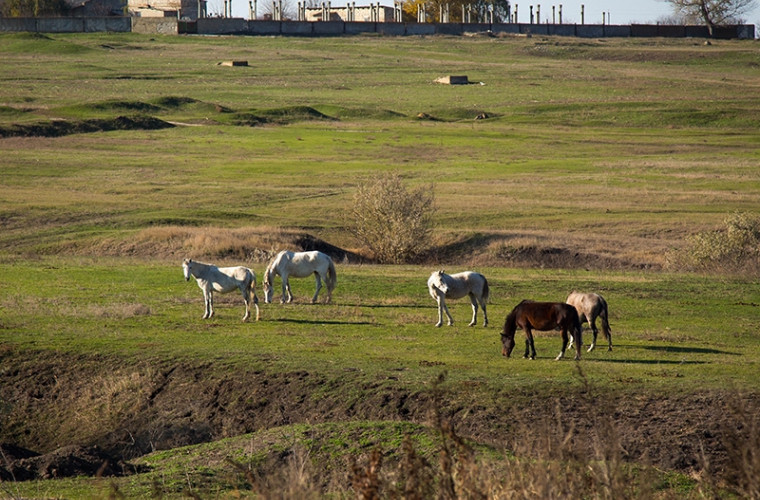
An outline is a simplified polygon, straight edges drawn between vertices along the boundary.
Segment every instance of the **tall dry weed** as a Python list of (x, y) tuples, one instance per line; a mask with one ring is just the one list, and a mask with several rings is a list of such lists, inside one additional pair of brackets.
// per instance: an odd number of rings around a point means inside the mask
[(682, 249), (672, 250), (668, 253), (666, 260), (666, 267), (675, 270), (700, 271), (730, 273), (740, 273), (753, 276), (760, 276), (760, 216), (746, 212), (736, 212), (725, 218), (723, 227), (710, 231), (700, 232), (688, 238), (686, 247)]

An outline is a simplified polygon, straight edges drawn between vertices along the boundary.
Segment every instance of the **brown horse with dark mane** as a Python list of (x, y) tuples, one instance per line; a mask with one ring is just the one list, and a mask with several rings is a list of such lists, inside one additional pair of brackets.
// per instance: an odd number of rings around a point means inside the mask
[(581, 360), (581, 324), (576, 310), (573, 306), (559, 302), (537, 302), (529, 300), (524, 300), (507, 315), (501, 337), (503, 347), (502, 356), (509, 357), (515, 345), (514, 337), (518, 327), (524, 330), (526, 337), (526, 345), (524, 358), (535, 359), (536, 355), (532, 330), (546, 331), (560, 328), (562, 337), (562, 348), (559, 354), (555, 359), (559, 360), (563, 357), (569, 340), (568, 331), (573, 336), (576, 352), (575, 360)]

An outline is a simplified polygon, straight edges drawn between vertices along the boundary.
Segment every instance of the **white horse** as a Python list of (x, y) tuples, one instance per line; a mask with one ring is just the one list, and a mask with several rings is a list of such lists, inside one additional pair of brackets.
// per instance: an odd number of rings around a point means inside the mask
[(191, 276), (195, 278), (204, 295), (205, 309), (204, 319), (210, 318), (214, 315), (213, 304), (213, 292), (227, 293), (238, 289), (242, 294), (246, 309), (243, 321), (247, 321), (250, 316), (250, 304), (252, 300), (256, 310), (256, 321), (259, 321), (259, 313), (258, 300), (255, 289), (256, 285), (256, 276), (252, 270), (241, 266), (220, 268), (214, 265), (200, 262), (185, 258), (182, 265), (185, 278), (188, 282)]
[(312, 304), (316, 302), (324, 280), (327, 287), (327, 294), (326, 303), (331, 302), (331, 296), (337, 281), (334, 263), (329, 256), (319, 251), (295, 252), (285, 250), (278, 253), (276, 257), (270, 262), (265, 272), (263, 282), (264, 297), (266, 303), (271, 303), (273, 296), (273, 286), (275, 274), (282, 278), (282, 303), (290, 303), (293, 299), (289, 282), (289, 277), (302, 278), (314, 274), (316, 279), (316, 290), (311, 302)]
[[(566, 303), (575, 307), (581, 322), (588, 322), (592, 329), (593, 339), (591, 344), (587, 351), (590, 352), (595, 348), (598, 332), (595, 322), (597, 317), (601, 318), (603, 334), (608, 341), (608, 351), (612, 350), (611, 330), (608, 321), (608, 308), (606, 300), (601, 296), (595, 293), (582, 293), (574, 291), (567, 298)], [(572, 346), (573, 338), (571, 337), (569, 342), (568, 349)]]
[(486, 306), (489, 296), (489, 288), (486, 278), (480, 273), (468, 271), (450, 275), (441, 270), (432, 273), (427, 283), (430, 295), (438, 302), (438, 320), (436, 327), (442, 326), (442, 317), (444, 310), (448, 318), (448, 325), (452, 326), (453, 320), (444, 299), (458, 299), (469, 295), (472, 306), (473, 314), (469, 326), (474, 326), (477, 322), (478, 303), (483, 310), (484, 320), (483, 327), (488, 325)]

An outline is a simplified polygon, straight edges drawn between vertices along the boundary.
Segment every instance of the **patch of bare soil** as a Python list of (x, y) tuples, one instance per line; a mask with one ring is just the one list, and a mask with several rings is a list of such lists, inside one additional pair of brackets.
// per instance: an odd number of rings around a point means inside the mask
[(0, 481), (21, 481), (39, 479), (49, 479), (78, 476), (117, 476), (136, 471), (131, 467), (116, 459), (95, 445), (86, 447), (75, 445), (65, 446), (43, 455), (12, 445), (0, 443)]
[[(588, 388), (560, 394), (524, 394), (489, 392), (478, 397), (472, 387), (447, 387), (443, 398), (428, 391), (413, 391), (394, 383), (392, 373), (382, 382), (369, 381), (351, 373), (278, 372), (226, 370), (217, 365), (149, 361), (128, 367), (122, 359), (5, 351), (0, 353), (1, 378), (0, 391), (0, 443), (4, 443), (0, 457), (0, 478), (30, 479), (80, 474), (117, 475), (130, 471), (124, 462), (152, 451), (199, 443), (290, 424), (366, 420), (429, 423), (434, 404), (454, 424), (461, 435), (482, 443), (532, 453), (526, 443), (538, 442), (540, 435), (572, 440), (573, 448), (580, 456), (595, 456), (599, 446), (613, 443), (625, 460), (697, 475), (707, 468), (713, 476), (730, 480), (742, 465), (743, 447), (758, 440), (758, 436), (743, 435), (760, 413), (760, 395), (723, 392), (672, 395), (642, 394), (634, 395), (595, 394)], [(109, 385), (125, 389), (104, 394), (96, 390), (104, 373), (109, 375)], [(130, 388), (122, 380), (139, 380), (139, 388)]]

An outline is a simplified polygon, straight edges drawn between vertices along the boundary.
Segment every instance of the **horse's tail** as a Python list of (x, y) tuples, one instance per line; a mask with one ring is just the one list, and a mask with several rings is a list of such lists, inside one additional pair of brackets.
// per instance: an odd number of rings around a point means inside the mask
[(487, 279), (483, 275), (483, 283), (482, 298), (484, 303), (488, 303), (490, 291)]
[(603, 334), (606, 340), (609, 340), (611, 335), (611, 329), (608, 320), (608, 307), (605, 299), (600, 297), (602, 307), (599, 315), (602, 321), (602, 328)]
[(328, 262), (327, 276), (326, 281), (327, 287), (329, 292), (333, 291), (336, 285), (337, 281), (337, 277), (334, 263), (331, 258)]
[(571, 311), (572, 319), (572, 326), (575, 331), (577, 336), (576, 340), (577, 342), (577, 346), (582, 346), (582, 323), (580, 319), (580, 316), (574, 306), (570, 306), (569, 310)]

